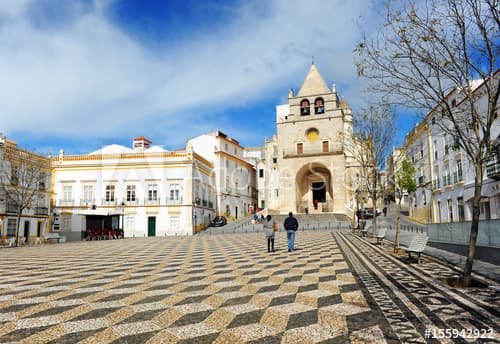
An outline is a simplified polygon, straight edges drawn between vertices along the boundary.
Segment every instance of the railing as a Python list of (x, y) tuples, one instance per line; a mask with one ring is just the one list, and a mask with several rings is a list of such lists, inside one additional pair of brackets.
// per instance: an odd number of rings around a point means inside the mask
[(13, 202), (7, 202), (6, 208), (6, 212), (9, 213), (17, 213), (17, 204)]
[(133, 199), (129, 200), (123, 199), (122, 204), (126, 205), (127, 206), (134, 206), (139, 204), (139, 201), (136, 197), (135, 199), (131, 200)]
[(178, 199), (173, 199), (167, 198), (166, 200), (166, 204), (169, 205), (178, 205), (182, 204), (182, 197)]
[(154, 199), (146, 199), (145, 201), (145, 205), (159, 205), (160, 203), (160, 199), (158, 198)]
[(296, 148), (288, 149), (283, 149), (283, 158), (288, 158), (304, 156), (317, 155), (324, 155), (339, 154), (343, 153), (343, 147), (340, 143), (335, 145), (330, 145), (328, 151), (324, 151), (322, 146), (318, 147), (303, 147), (302, 151), (298, 152)]
[(102, 201), (102, 205), (105, 206), (116, 206), (117, 204), (117, 200), (115, 199), (107, 199), (103, 198)]
[(34, 209), (35, 215), (43, 215), (47, 216), (49, 212), (48, 208), (46, 207), (35, 207)]
[(62, 206), (73, 206), (75, 203), (75, 201), (71, 199), (72, 200), (66, 199), (61, 199), (63, 200), (59, 200), (59, 204), (57, 205)]
[(495, 163), (491, 163), (486, 166), (486, 173), (488, 178), (496, 179), (500, 179), (500, 162), (493, 162)]
[(80, 199), (80, 206), (92, 207), (92, 206), (96, 204), (95, 199)]

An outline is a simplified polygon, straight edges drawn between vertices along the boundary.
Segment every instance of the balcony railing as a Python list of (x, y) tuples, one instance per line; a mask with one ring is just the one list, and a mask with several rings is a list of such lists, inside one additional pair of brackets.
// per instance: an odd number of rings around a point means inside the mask
[(39, 215), (48, 216), (48, 214), (49, 212), (47, 207), (35, 207), (34, 209), (35, 215)]
[(59, 200), (59, 204), (57, 205), (62, 206), (71, 206), (75, 205), (75, 201), (72, 199), (61, 199), (63, 200)]
[(492, 162), (494, 163), (489, 163), (486, 167), (486, 171), (487, 177), (492, 179), (499, 180), (500, 178), (500, 162)]
[(7, 202), (6, 208), (6, 212), (9, 213), (17, 213), (17, 204), (14, 202)]
[(115, 199), (109, 199), (103, 198), (102, 201), (102, 205), (105, 206), (116, 206), (117, 204), (117, 200)]
[(160, 199), (158, 198), (154, 199), (146, 199), (145, 202), (146, 205), (159, 205), (160, 203)]
[(324, 151), (322, 146), (314, 147), (303, 147), (301, 151), (297, 151), (297, 148), (287, 149), (283, 149), (283, 158), (291, 158), (304, 156), (321, 155), (326, 155), (339, 154), (343, 153), (343, 146), (340, 144), (333, 145), (333, 144), (329, 146), (328, 151)]
[(137, 198), (133, 199), (128, 199), (130, 200), (124, 199), (122, 200), (121, 204), (128, 206), (135, 206), (139, 204), (139, 202)]
[(80, 206), (85, 207), (91, 207), (96, 204), (95, 199), (80, 199)]
[(178, 205), (182, 204), (182, 198), (174, 199), (167, 198), (166, 201), (167, 205)]

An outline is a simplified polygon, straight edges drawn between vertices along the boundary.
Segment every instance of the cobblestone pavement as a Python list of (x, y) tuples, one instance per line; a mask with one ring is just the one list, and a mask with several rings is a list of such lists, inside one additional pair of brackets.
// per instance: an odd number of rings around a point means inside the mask
[[(500, 343), (500, 293), (490, 289), (459, 290), (442, 285), (435, 277), (450, 277), (458, 274), (453, 269), (426, 258), (421, 265), (412, 264), (365, 239), (340, 231), (299, 232), (296, 239), (298, 250), (288, 253), (285, 233), (277, 233), (276, 253), (268, 253), (263, 233), (185, 237), (150, 238), (57, 244), (0, 250), (0, 342), (51, 343), (208, 343), (262, 343), (437, 343), (441, 342), (476, 343)], [(448, 335), (445, 330), (456, 330)]]

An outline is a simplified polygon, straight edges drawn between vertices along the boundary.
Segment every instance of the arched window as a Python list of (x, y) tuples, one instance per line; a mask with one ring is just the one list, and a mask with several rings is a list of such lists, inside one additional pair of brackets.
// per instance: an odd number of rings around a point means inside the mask
[(300, 112), (301, 116), (311, 115), (310, 114), (310, 105), (309, 100), (305, 99), (303, 99), (300, 104)]
[(324, 107), (324, 102), (323, 98), (320, 97), (315, 99), (314, 107), (315, 109), (315, 114), (323, 114), (325, 110)]

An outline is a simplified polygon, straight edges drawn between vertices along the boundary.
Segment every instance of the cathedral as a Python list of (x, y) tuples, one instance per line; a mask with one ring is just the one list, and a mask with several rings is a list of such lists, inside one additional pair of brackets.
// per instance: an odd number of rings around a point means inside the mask
[(295, 213), (332, 213), (352, 216), (353, 198), (350, 181), (352, 176), (353, 160), (349, 158), (345, 148), (353, 144), (352, 131), (352, 112), (345, 98), (339, 99), (335, 85), (329, 88), (313, 62), (300, 90), (295, 94), (292, 88), (288, 95), (288, 104), (276, 106), (276, 120), (277, 134), (271, 139), (266, 139), (263, 158), (257, 167), (257, 176), (259, 192), (259, 208), (266, 208), (271, 212), (285, 214), (291, 211)]

